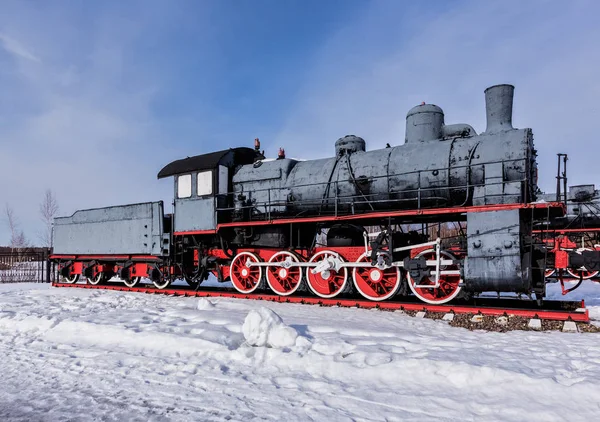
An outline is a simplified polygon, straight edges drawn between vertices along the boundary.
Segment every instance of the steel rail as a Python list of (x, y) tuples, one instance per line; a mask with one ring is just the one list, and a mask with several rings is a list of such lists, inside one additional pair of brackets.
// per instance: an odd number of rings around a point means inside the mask
[[(578, 306), (575, 310), (531, 308), (521, 309), (514, 307), (501, 307), (474, 305), (455, 305), (451, 304), (433, 305), (422, 302), (387, 301), (383, 302), (377, 302), (359, 299), (347, 298), (326, 299), (309, 296), (281, 296), (273, 294), (246, 294), (218, 289), (199, 291), (184, 289), (159, 289), (152, 287), (136, 287), (130, 288), (118, 285), (100, 285), (57, 283), (52, 283), (53, 287), (65, 287), (89, 289), (100, 289), (107, 290), (190, 297), (217, 297), (271, 301), (271, 302), (305, 304), (325, 306), (352, 307), (368, 309), (378, 309), (392, 311), (398, 310), (407, 311), (464, 314), (476, 314), (494, 316), (514, 316), (528, 318), (536, 318), (548, 321), (562, 321), (589, 322), (589, 310), (585, 308), (584, 301), (578, 302), (566, 302), (552, 301), (551, 303), (559, 308), (565, 304)], [(499, 299), (490, 299), (496, 301)]]

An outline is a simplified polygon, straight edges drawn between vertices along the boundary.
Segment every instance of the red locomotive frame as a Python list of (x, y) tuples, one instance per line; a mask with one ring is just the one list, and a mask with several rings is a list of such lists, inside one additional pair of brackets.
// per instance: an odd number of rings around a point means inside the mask
[[(287, 296), (307, 287), (315, 294), (324, 299), (331, 298), (348, 291), (352, 284), (365, 297), (374, 301), (381, 301), (397, 294), (405, 277), (412, 292), (425, 302), (432, 304), (444, 303), (454, 298), (460, 289), (461, 277), (455, 261), (464, 258), (466, 252), (454, 246), (442, 251), (434, 241), (404, 248), (410, 258), (423, 258), (429, 266), (433, 266), (439, 249), (440, 259), (439, 277), (427, 277), (420, 285), (411, 280), (410, 273), (400, 265), (389, 268), (373, 266), (368, 263), (369, 253), (368, 246), (332, 247), (316, 247), (311, 250), (301, 249), (274, 250), (267, 248), (240, 248), (236, 257), (231, 257), (227, 250), (213, 248), (207, 251), (207, 256), (221, 260), (230, 260), (229, 265), (218, 264), (212, 272), (219, 281), (230, 280), (240, 292), (251, 293), (264, 287), (264, 279), (273, 291), (282, 296)], [(185, 268), (163, 262), (160, 257), (137, 255), (53, 255), (49, 258), (58, 262), (58, 269), (69, 283), (75, 283), (81, 275), (94, 285), (101, 284), (117, 274), (128, 287), (135, 287), (142, 277), (149, 277), (159, 289), (167, 288), (174, 279), (183, 278), (196, 289), (199, 285), (188, 279)], [(252, 226), (313, 222), (368, 221), (383, 222), (387, 219), (429, 216), (436, 220), (459, 221), (468, 213), (508, 210), (530, 210), (536, 218), (564, 214), (564, 204), (559, 202), (522, 204), (497, 204), (493, 205), (380, 212), (358, 215), (271, 220), (220, 224), (216, 230), (174, 233), (174, 240), (188, 236), (204, 237), (213, 235), (223, 228), (247, 225)], [(346, 266), (332, 270), (328, 279), (309, 271), (316, 266), (314, 257), (327, 258)], [(194, 264), (198, 264), (200, 258), (198, 250), (194, 250)], [(264, 266), (270, 262), (279, 262), (281, 266)], [(293, 262), (292, 266), (285, 267), (284, 261)], [(304, 274), (308, 286), (303, 285)], [(267, 277), (262, 277), (264, 267)]]

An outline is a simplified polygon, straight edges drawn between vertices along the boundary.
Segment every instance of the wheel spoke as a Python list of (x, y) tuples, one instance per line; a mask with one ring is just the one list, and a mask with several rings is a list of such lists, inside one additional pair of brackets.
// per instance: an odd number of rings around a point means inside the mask
[[(299, 289), (302, 283), (302, 273), (299, 267), (271, 266), (267, 268), (266, 272), (268, 285), (274, 292), (280, 295), (290, 295)], [(274, 254), (269, 260), (270, 263), (298, 262), (300, 261), (297, 255), (287, 251), (282, 251)]]
[[(571, 275), (573, 277), (578, 279), (580, 278), (585, 279), (589, 279), (597, 276), (600, 272), (600, 271), (590, 271), (585, 268), (585, 267), (581, 267), (577, 269), (570, 269), (572, 268), (567, 269), (567, 273)], [(578, 252), (585, 251), (590, 251), (594, 250), (586, 247), (585, 248), (581, 248), (577, 250)]]
[[(401, 276), (399, 268), (393, 267), (385, 269), (370, 266), (368, 267), (358, 267), (353, 269), (353, 275), (354, 285), (361, 295), (370, 300), (379, 301), (385, 300), (394, 296), (397, 292), (401, 284)], [(365, 263), (370, 263), (371, 251), (363, 253), (356, 262)]]
[[(347, 268), (343, 268), (339, 271), (329, 270), (322, 273), (313, 274), (311, 271), (314, 267), (307, 267), (306, 272), (306, 278), (308, 286), (313, 293), (318, 296), (324, 298), (332, 298), (340, 294), (349, 292), (350, 284), (348, 281), (348, 272)], [(330, 257), (336, 258), (343, 261), (343, 258), (336, 252), (324, 250), (317, 253), (310, 258), (309, 262), (318, 263)]]
[(252, 252), (240, 252), (232, 261), (230, 268), (230, 274), (232, 283), (235, 289), (242, 293), (250, 293), (258, 289), (261, 284), (262, 278), (262, 268), (255, 266), (248, 266), (246, 262), (260, 262), (260, 258)]
[[(456, 297), (461, 290), (461, 280), (459, 275), (440, 275), (438, 288), (422, 287), (417, 287), (417, 285), (435, 285), (435, 278), (431, 277), (425, 277), (419, 281), (414, 281), (409, 272), (407, 274), (408, 284), (413, 293), (421, 300), (427, 303), (436, 304), (442, 304), (448, 302)], [(418, 254), (415, 258), (423, 258), (427, 260), (436, 260), (436, 250), (427, 250)], [(440, 251), (441, 259), (448, 259), (453, 260), (454, 258), (451, 254), (445, 251)], [(441, 266), (439, 270), (456, 270), (459, 268), (455, 265)]]
[(597, 271), (577, 270), (567, 269), (568, 274), (569, 274), (573, 277), (579, 279), (579, 278), (588, 279), (592, 278), (598, 275), (600, 273)]

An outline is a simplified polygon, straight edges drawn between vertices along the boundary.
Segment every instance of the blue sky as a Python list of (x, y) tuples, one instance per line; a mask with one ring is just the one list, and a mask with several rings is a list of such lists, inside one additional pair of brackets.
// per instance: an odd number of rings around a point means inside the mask
[[(35, 241), (40, 228), (38, 206), (46, 187), (56, 191), (62, 214), (70, 214), (77, 209), (160, 199), (171, 202), (171, 180), (155, 180), (160, 167), (174, 159), (230, 147), (250, 145), (257, 136), (270, 156), (282, 145), (290, 156), (306, 159), (331, 156), (335, 139), (347, 134), (361, 135), (370, 149), (403, 143), (405, 115), (408, 109), (424, 100), (443, 107), (447, 123), (469, 122), (478, 131), (485, 130), (484, 88), (497, 83), (515, 84), (514, 127), (532, 127), (539, 152), (541, 188), (552, 190), (556, 152), (567, 152), (570, 157), (570, 184), (600, 183), (596, 154), (599, 88), (600, 38), (600, 3), (593, 1), (431, 1), (427, 2), (374, 0), (278, 1), (255, 0), (173, 1), (2, 1), (0, 13), (0, 204), (11, 203), (28, 237)], [(9, 241), (3, 219), (0, 226), (0, 245)]]

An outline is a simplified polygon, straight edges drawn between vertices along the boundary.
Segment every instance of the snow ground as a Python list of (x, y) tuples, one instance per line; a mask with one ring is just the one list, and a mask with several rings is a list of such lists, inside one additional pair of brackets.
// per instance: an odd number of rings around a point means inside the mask
[[(112, 420), (117, 421), (237, 421), (266, 420), (289, 421), (594, 421), (600, 413), (600, 346), (598, 334), (514, 331), (506, 333), (490, 333), (450, 327), (444, 322), (410, 317), (397, 312), (271, 303), (220, 298), (204, 299), (97, 290), (53, 288), (42, 284), (0, 284), (0, 421)], [(259, 333), (264, 327), (286, 330), (286, 341), (277, 340), (274, 347), (248, 345), (244, 333), (254, 338), (254, 344), (268, 344)], [(587, 301), (596, 301), (600, 306), (600, 293)], [(263, 306), (278, 314), (282, 321), (268, 311)], [(585, 285), (595, 293), (595, 285)]]

